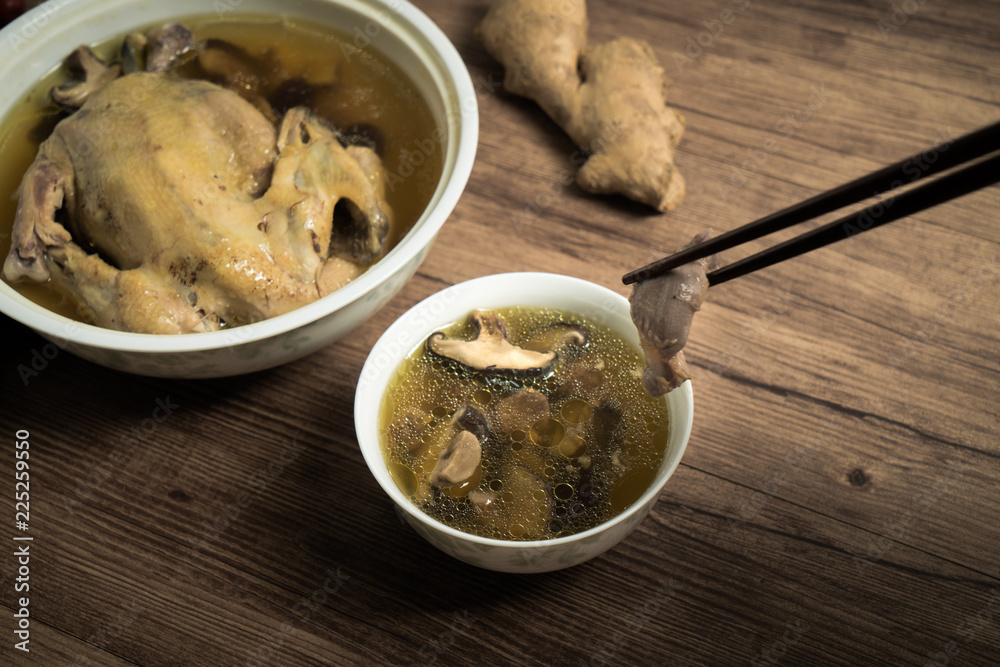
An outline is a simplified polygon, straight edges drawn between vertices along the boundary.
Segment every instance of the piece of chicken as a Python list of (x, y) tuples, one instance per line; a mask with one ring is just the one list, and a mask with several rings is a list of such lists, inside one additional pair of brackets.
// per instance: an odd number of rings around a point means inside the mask
[[(630, 297), (631, 317), (638, 331), (646, 363), (642, 375), (643, 387), (652, 396), (660, 396), (681, 385), (690, 375), (682, 350), (687, 341), (694, 314), (700, 309), (709, 285), (706, 272), (714, 267), (717, 258), (713, 256), (683, 265), (661, 275), (636, 283)], [(707, 230), (698, 234), (684, 249), (702, 242), (711, 236), (711, 231)]]
[[(3, 266), (6, 279), (48, 280), (75, 302), (92, 322), (109, 328), (152, 333), (179, 333), (210, 330), (276, 316), (310, 302), (355, 278), (381, 251), (388, 228), (380, 161), (370, 149), (358, 147), (342, 148), (335, 133), (302, 107), (289, 110), (278, 131), (255, 107), (232, 92), (208, 82), (181, 79), (164, 73), (134, 72), (89, 92), (80, 109), (58, 124), (22, 180), (11, 250)], [(345, 229), (334, 229), (334, 209), (340, 202), (347, 211)]]

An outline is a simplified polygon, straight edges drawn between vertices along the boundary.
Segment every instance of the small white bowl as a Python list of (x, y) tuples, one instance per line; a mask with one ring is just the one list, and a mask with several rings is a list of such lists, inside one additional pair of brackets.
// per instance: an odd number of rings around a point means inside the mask
[(179, 335), (160, 335), (120, 332), (77, 322), (42, 308), (0, 280), (0, 310), (63, 348), (86, 359), (119, 370), (161, 377), (201, 378), (240, 374), (267, 368), (305, 356), (356, 328), (392, 297), (415, 272), (463, 192), (471, 172), (478, 141), (478, 107), (474, 88), (464, 63), (450, 41), (426, 15), (404, 0), (222, 0), (212, 3), (201, 0), (176, 0), (159, 3), (143, 0), (50, 0), (0, 30), (0, 118), (48, 72), (59, 65), (76, 45), (96, 43), (146, 25), (195, 16), (269, 15), (296, 18), (334, 27), (369, 44), (400, 67), (410, 77), (427, 102), (438, 125), (447, 131), (441, 147), (444, 158), (443, 174), (426, 210), (403, 240), (358, 279), (318, 301), (281, 316), (226, 331)]
[(538, 541), (507, 541), (476, 536), (444, 525), (423, 512), (404, 495), (390, 475), (382, 452), (379, 416), (383, 396), (400, 363), (424, 342), (431, 333), (465, 318), (472, 310), (519, 306), (546, 306), (575, 312), (607, 326), (639, 348), (638, 335), (630, 319), (628, 300), (601, 285), (557, 274), (527, 272), (492, 275), (454, 285), (425, 299), (396, 320), (376, 342), (361, 372), (355, 400), (355, 428), (361, 451), (371, 472), (411, 526), (430, 543), (446, 553), (465, 562), (491, 570), (522, 573), (545, 572), (569, 567), (596, 557), (620, 542), (646, 517), (681, 458), (690, 435), (693, 413), (693, 396), (689, 381), (667, 395), (670, 424), (667, 454), (652, 485), (630, 508), (599, 526), (574, 535)]

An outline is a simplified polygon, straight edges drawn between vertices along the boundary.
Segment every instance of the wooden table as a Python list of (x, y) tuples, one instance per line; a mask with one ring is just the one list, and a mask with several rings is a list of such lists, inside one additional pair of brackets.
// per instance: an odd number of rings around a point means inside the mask
[[(0, 496), (8, 543), (0, 556), (0, 663), (23, 665), (459, 665), (998, 664), (1000, 648), (1000, 428), (1000, 190), (993, 188), (711, 290), (687, 352), (695, 373), (696, 423), (684, 461), (645, 523), (619, 547), (590, 563), (552, 574), (520, 576), (483, 571), (443, 556), (402, 523), (362, 462), (352, 426), (353, 391), (368, 349), (391, 322), (418, 300), (456, 281), (508, 270), (546, 270), (584, 277), (626, 294), (619, 276), (679, 246), (705, 226), (731, 228), (1000, 117), (1000, 12), (992, 0), (954, 2), (598, 1), (590, 2), (592, 43), (624, 35), (649, 39), (674, 80), (670, 100), (688, 119), (677, 161), (688, 182), (687, 199), (674, 213), (659, 215), (620, 199), (590, 196), (561, 181), (575, 148), (533, 104), (496, 89), (502, 72), (471, 35), (488, 3), (424, 0), (417, 2), (455, 42), (478, 86), (482, 125), (478, 160), (467, 191), (418, 274), (378, 315), (341, 341), (296, 363), (246, 377), (205, 381), (171, 381), (120, 374), (59, 352), (26, 384), (17, 371), (45, 350), (45, 341), (9, 319), (3, 321)], [(31, 431), (30, 654), (14, 650), (19, 577), (14, 549), (14, 435), (19, 428)]]

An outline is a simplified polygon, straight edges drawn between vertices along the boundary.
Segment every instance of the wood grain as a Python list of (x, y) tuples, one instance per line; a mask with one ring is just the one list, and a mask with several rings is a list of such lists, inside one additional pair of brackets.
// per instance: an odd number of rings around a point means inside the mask
[[(626, 35), (649, 40), (671, 77), (670, 100), (688, 119), (677, 159), (689, 189), (679, 209), (663, 216), (625, 200), (586, 195), (566, 178), (576, 148), (534, 105), (495, 88), (503, 73), (471, 35), (488, 2), (417, 1), (455, 43), (477, 85), (482, 127), (477, 161), (466, 192), (416, 277), (374, 317), (341, 341), (297, 362), (237, 379), (168, 381), (112, 372), (61, 352), (26, 384), (18, 372), (46, 342), (10, 319), (2, 321), (0, 426), (32, 430), (31, 654), (13, 649), (16, 565), (6, 548), (0, 559), (0, 665), (580, 665), (881, 664), (992, 665), (1000, 663), (1000, 502), (1000, 354), (1000, 190), (992, 188), (714, 289), (694, 326), (687, 353), (695, 371), (696, 421), (686, 458), (647, 520), (620, 546), (586, 565), (546, 575), (516, 576), (478, 570), (441, 555), (401, 522), (363, 464), (353, 430), (353, 391), (366, 354), (386, 326), (420, 299), (460, 280), (510, 270), (545, 270), (587, 278), (627, 295), (619, 276), (671, 251), (707, 226), (724, 231), (1000, 117), (1000, 16), (993, 2), (667, 2), (655, 0), (590, 1), (592, 43)], [(8, 434), (0, 460), (0, 486), (12, 491), (13, 451)], [(684, 54), (726, 9), (734, 13), (718, 34)], [(13, 493), (2, 492), (0, 515), (13, 516)], [(175, 407), (150, 429), (157, 402)], [(757, 241), (725, 259), (765, 247)]]

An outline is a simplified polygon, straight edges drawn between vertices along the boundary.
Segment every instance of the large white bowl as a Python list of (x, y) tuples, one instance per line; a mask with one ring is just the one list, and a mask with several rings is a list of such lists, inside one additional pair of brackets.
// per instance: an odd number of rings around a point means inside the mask
[(311, 304), (279, 317), (226, 331), (181, 335), (158, 335), (118, 332), (69, 320), (32, 302), (0, 280), (0, 311), (31, 328), (63, 348), (88, 360), (120, 370), (154, 376), (196, 378), (241, 374), (282, 364), (310, 353), (351, 331), (389, 300), (415, 272), (462, 193), (470, 175), (478, 141), (478, 111), (475, 92), (466, 67), (451, 42), (429, 18), (404, 0), (201, 0), (174, 0), (162, 3), (145, 0), (51, 0), (18, 18), (0, 32), (0, 118), (44, 75), (57, 66), (76, 45), (94, 43), (152, 23), (193, 16), (245, 14), (287, 16), (335, 27), (369, 44), (398, 65), (417, 86), (446, 135), (439, 148), (444, 154), (443, 174), (427, 208), (404, 239), (367, 272), (343, 288)]
[(690, 381), (666, 395), (670, 421), (667, 453), (652, 485), (634, 504), (612, 519), (592, 529), (566, 537), (534, 541), (509, 541), (479, 537), (444, 525), (423, 512), (400, 490), (390, 475), (381, 448), (379, 413), (383, 396), (400, 363), (425, 341), (431, 333), (463, 319), (474, 309), (491, 309), (512, 306), (544, 306), (574, 311), (606, 325), (639, 348), (638, 335), (630, 319), (628, 300), (601, 285), (561, 275), (528, 272), (492, 275), (454, 285), (423, 300), (392, 324), (373, 347), (361, 373), (355, 399), (355, 428), (361, 451), (374, 477), (412, 527), (429, 542), (446, 553), (468, 563), (492, 570), (523, 573), (545, 572), (569, 567), (594, 558), (619, 543), (645, 518), (680, 461), (690, 435), (693, 415), (693, 397)]

